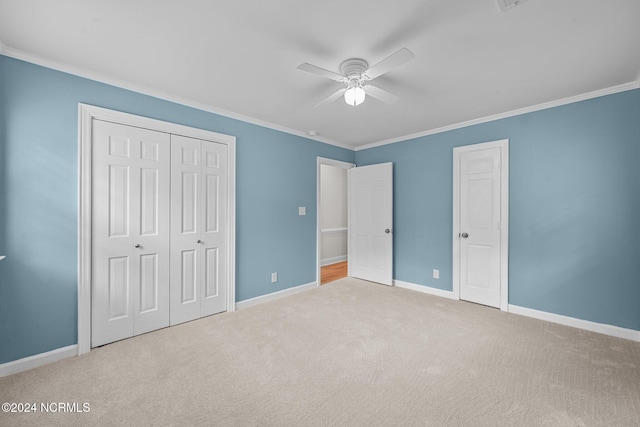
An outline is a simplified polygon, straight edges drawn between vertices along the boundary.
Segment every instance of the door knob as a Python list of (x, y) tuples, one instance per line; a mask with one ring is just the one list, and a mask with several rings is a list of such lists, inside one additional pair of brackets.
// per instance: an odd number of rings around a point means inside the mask
[(461, 237), (466, 239), (469, 236), (468, 233), (465, 232), (461, 234)]
[(135, 244), (134, 247), (137, 248), (141, 248), (141, 245), (139, 244)]
[(385, 233), (387, 234), (391, 233), (391, 231), (388, 227), (386, 230), (385, 228)]
[(202, 240), (198, 239), (200, 240), (197, 240), (197, 243), (200, 244), (202, 243)]

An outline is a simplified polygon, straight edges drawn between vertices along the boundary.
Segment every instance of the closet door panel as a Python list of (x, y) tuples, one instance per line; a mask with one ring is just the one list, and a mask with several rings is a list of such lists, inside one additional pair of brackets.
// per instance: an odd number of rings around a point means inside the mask
[(170, 199), (168, 194), (170, 182), (170, 136), (164, 133), (131, 127), (127, 127), (139, 142), (131, 152), (137, 164), (137, 178), (132, 189), (132, 221), (134, 229), (134, 246), (135, 262), (133, 266), (136, 286), (133, 293), (134, 325), (134, 335), (136, 335), (169, 326), (170, 309), (169, 304), (169, 207)]
[(129, 263), (130, 257), (126, 256), (122, 257), (113, 257), (108, 259), (108, 287), (106, 291), (107, 306), (108, 314), (105, 318), (110, 322), (129, 317), (130, 308), (129, 299), (130, 294), (129, 289), (129, 284), (130, 272)]
[[(130, 205), (130, 165), (112, 164), (109, 167), (109, 182), (105, 189), (109, 195), (109, 199), (107, 203), (108, 209), (108, 222), (109, 224), (108, 237), (130, 237), (130, 220), (131, 216)], [(96, 183), (101, 188), (106, 183)], [(105, 200), (100, 200), (96, 202), (102, 205)], [(97, 213), (98, 218), (102, 217), (102, 213)]]
[(169, 315), (168, 248), (169, 238), (168, 195), (163, 195), (159, 188), (169, 188), (169, 136), (162, 133), (96, 120), (93, 127), (92, 150), (92, 215), (93, 232), (92, 305), (92, 347), (104, 344), (168, 325)]
[(200, 317), (200, 289), (202, 281), (202, 275), (200, 266), (201, 238), (199, 230), (202, 222), (200, 213), (202, 201), (200, 194), (200, 140), (179, 136), (171, 135), (171, 259), (170, 263), (171, 285), (171, 296), (170, 323), (173, 325), (195, 319)]
[(227, 278), (226, 266), (227, 246), (227, 189), (228, 183), (227, 146), (207, 141), (202, 141), (202, 156), (204, 160), (202, 168), (203, 174), (203, 198), (206, 202), (203, 214), (204, 226), (202, 230), (203, 239), (205, 272), (202, 292), (203, 296), (201, 311), (202, 316), (218, 313), (227, 310), (226, 300)]
[(205, 194), (204, 231), (208, 233), (213, 232), (219, 232), (219, 207), (220, 203), (219, 198), (219, 177), (209, 173), (205, 175), (205, 188), (204, 190)]
[(198, 221), (197, 214), (197, 198), (198, 184), (197, 186), (198, 174), (195, 172), (182, 172), (180, 177), (181, 183), (180, 187), (181, 191), (180, 203), (181, 207), (181, 219), (180, 223), (182, 235), (189, 234), (196, 234)]
[(141, 187), (141, 195), (140, 199), (141, 203), (140, 228), (140, 232), (141, 236), (147, 236), (158, 235), (158, 217), (163, 214), (158, 211), (159, 181), (159, 171), (156, 169), (150, 169), (146, 168), (141, 170), (141, 175), (140, 179)]
[(219, 296), (219, 277), (218, 273), (219, 267), (219, 248), (214, 248), (205, 250), (205, 276), (204, 297), (205, 299), (217, 297)]
[(182, 254), (180, 267), (181, 271), (181, 278), (180, 285), (181, 295), (180, 304), (186, 304), (197, 302), (197, 288), (198, 284), (197, 275), (197, 254), (195, 250), (184, 250)]
[(112, 128), (110, 123), (96, 121), (94, 125), (92, 144), (92, 164), (93, 168), (92, 185), (93, 262), (92, 317), (92, 347), (133, 336), (133, 318), (131, 285), (132, 275), (131, 268), (133, 251), (132, 247), (133, 237), (131, 231), (131, 170), (136, 167), (130, 154), (132, 145), (136, 142), (125, 133)]
[[(171, 302), (171, 324), (179, 323), (226, 310), (226, 223), (227, 209), (226, 205), (227, 169), (227, 149), (226, 145), (179, 136), (172, 135), (172, 170), (171, 174), (172, 184), (172, 217)], [(184, 259), (188, 252), (189, 260)]]
[(158, 273), (158, 258), (157, 254), (151, 254), (149, 255), (144, 255), (140, 257), (140, 309), (141, 313), (144, 313), (158, 310), (159, 306), (158, 296), (159, 292)]

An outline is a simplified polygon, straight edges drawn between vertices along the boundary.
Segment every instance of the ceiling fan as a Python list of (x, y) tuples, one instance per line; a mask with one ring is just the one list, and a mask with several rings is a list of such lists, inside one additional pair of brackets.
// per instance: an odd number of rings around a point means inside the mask
[(315, 108), (334, 101), (342, 96), (348, 105), (356, 106), (362, 103), (367, 95), (386, 103), (391, 104), (397, 101), (398, 97), (376, 86), (366, 83), (407, 62), (414, 58), (414, 54), (407, 48), (402, 48), (371, 67), (364, 59), (356, 58), (347, 59), (340, 66), (340, 74), (311, 64), (305, 63), (298, 65), (298, 69), (322, 76), (338, 82), (344, 83), (345, 87), (338, 90), (316, 105)]

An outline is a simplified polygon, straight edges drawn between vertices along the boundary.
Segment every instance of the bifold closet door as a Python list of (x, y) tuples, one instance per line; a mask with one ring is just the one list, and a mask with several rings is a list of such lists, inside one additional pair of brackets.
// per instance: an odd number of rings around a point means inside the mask
[(164, 327), (169, 326), (169, 226), (170, 136), (164, 133), (96, 120), (93, 125), (92, 150), (92, 275), (92, 347), (97, 346)]
[(227, 263), (227, 226), (228, 216), (227, 198), (228, 184), (227, 145), (175, 135), (171, 135), (171, 144), (171, 310), (170, 321), (172, 325), (195, 319), (204, 316), (226, 311)]

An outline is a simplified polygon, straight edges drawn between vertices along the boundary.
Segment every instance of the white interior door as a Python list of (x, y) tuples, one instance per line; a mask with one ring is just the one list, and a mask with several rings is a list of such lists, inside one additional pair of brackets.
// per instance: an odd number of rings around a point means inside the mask
[(164, 327), (169, 325), (169, 198), (167, 190), (169, 183), (169, 134), (101, 121), (95, 121), (93, 128), (93, 209), (93, 242), (92, 337), (92, 346), (97, 346)]
[(227, 273), (226, 269), (228, 252), (226, 231), (228, 218), (227, 197), (228, 186), (227, 151), (226, 145), (175, 135), (171, 135), (171, 160), (172, 164), (171, 179), (171, 244), (171, 324), (173, 325), (226, 310)]
[(391, 286), (393, 277), (393, 239), (392, 235), (393, 219), (393, 167), (392, 162), (348, 169), (349, 189), (349, 275), (355, 277)]
[(501, 307), (502, 295), (502, 279), (501, 275), (502, 251), (502, 178), (501, 171), (502, 147), (481, 145), (477, 147), (472, 146), (459, 153), (459, 223), (458, 227), (459, 257), (459, 295), (461, 299), (497, 308)]

